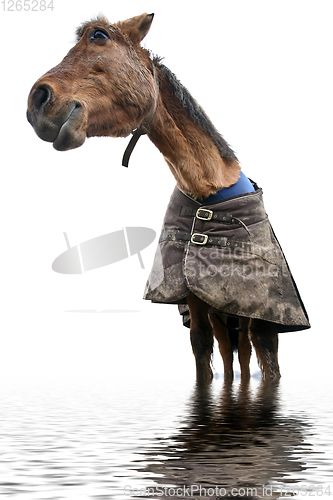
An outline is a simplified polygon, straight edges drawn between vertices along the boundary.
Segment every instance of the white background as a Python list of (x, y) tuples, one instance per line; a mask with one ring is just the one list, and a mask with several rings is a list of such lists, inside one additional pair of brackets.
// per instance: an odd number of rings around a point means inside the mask
[[(309, 314), (312, 325), (311, 331), (281, 334), (280, 359), (282, 374), (289, 370), (318, 372), (329, 368), (331, 341), (332, 226), (332, 3), (328, 1), (288, 1), (238, 0), (192, 2), (139, 0), (122, 2), (73, 0), (53, 0), (54, 9), (43, 12), (5, 11), (1, 2), (1, 188), (1, 332), (0, 375), (2, 379), (15, 376), (22, 380), (32, 375), (39, 377), (98, 374), (123, 378), (137, 373), (163, 377), (173, 376), (195, 377), (188, 329), (183, 328), (176, 306), (150, 304), (142, 300), (144, 286), (153, 260), (156, 242), (141, 253), (146, 269), (141, 269), (136, 256), (113, 265), (78, 276), (57, 274), (50, 269), (53, 261), (66, 247), (63, 232), (67, 232), (71, 245), (129, 226), (147, 226), (159, 233), (167, 203), (174, 186), (174, 180), (163, 158), (147, 137), (141, 138), (131, 158), (129, 170), (121, 166), (122, 155), (129, 139), (92, 138), (76, 151), (58, 152), (37, 137), (25, 118), (27, 97), (31, 87), (38, 78), (62, 59), (75, 42), (75, 27), (101, 12), (113, 22), (146, 12), (155, 12), (153, 25), (143, 44), (161, 57), (198, 101), (239, 157), (244, 172), (263, 188), (266, 210), (284, 251)], [(139, 311), (124, 313), (75, 313), (66, 311), (91, 309), (96, 311), (125, 309)], [(221, 372), (220, 360), (215, 356), (215, 368)]]

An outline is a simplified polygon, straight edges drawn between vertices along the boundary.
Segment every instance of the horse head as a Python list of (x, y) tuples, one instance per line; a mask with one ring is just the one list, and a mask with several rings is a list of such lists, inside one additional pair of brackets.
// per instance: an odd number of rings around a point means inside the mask
[(63, 151), (79, 147), (84, 143), (86, 137), (97, 136), (126, 137), (155, 109), (157, 98), (157, 93), (151, 59), (148, 52), (141, 47), (140, 43), (149, 31), (154, 15), (143, 14), (112, 25), (103, 16), (85, 23), (77, 29), (77, 43), (59, 64), (39, 78), (30, 91), (28, 102), (27, 118), (38, 136), (45, 141), (52, 142), (56, 150)]

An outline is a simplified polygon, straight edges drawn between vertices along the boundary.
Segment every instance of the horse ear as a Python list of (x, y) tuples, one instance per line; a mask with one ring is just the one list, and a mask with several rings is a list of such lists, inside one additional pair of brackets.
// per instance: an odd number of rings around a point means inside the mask
[(134, 42), (139, 43), (141, 42), (148, 32), (150, 28), (154, 15), (155, 14), (150, 14), (144, 13), (144, 14), (131, 18), (121, 22), (117, 23), (117, 26), (131, 38)]

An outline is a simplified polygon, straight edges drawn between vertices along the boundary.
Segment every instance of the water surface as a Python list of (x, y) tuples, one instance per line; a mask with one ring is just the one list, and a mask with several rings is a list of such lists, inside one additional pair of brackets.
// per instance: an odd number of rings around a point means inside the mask
[(233, 384), (224, 384), (223, 378), (216, 378), (210, 388), (197, 388), (191, 376), (176, 382), (166, 376), (158, 379), (142, 377), (137, 373), (116, 381), (98, 376), (84, 380), (79, 377), (29, 379), (24, 377), (2, 382), (0, 389), (0, 497), (21, 500), (58, 499), (192, 498), (213, 499), (238, 495), (244, 498), (268, 498), (318, 496), (329, 498), (329, 493), (333, 494), (333, 410), (328, 387), (308, 378), (283, 377), (279, 385), (271, 386), (261, 383), (256, 373), (248, 385), (242, 385), (237, 378)]

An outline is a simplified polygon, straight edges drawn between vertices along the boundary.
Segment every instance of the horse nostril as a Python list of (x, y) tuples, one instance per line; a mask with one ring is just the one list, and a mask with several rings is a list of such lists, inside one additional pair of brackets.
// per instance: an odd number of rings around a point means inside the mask
[(35, 91), (32, 96), (32, 101), (33, 107), (37, 110), (41, 109), (41, 107), (46, 105), (46, 104), (50, 102), (53, 95), (53, 92), (51, 88), (47, 86), (43, 85), (40, 85)]

